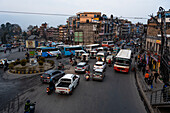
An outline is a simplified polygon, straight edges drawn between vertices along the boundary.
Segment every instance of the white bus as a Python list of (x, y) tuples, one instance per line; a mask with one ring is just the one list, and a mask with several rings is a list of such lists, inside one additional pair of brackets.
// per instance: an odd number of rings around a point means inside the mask
[(115, 58), (114, 69), (116, 71), (124, 72), (128, 73), (130, 68), (131, 62), (131, 50), (123, 49), (121, 49), (118, 54), (117, 54)]
[(86, 45), (86, 51), (91, 51), (98, 48), (99, 47), (101, 46), (98, 44), (92, 44), (90, 45)]

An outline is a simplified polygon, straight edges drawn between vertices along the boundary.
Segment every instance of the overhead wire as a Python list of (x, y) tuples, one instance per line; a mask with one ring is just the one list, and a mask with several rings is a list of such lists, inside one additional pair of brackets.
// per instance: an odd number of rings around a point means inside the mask
[[(59, 14), (55, 13), (57, 14), (53, 13), (43, 13), (35, 12), (37, 13), (33, 12), (26, 12), (12, 11), (0, 11), (0, 13), (9, 13), (22, 14), (28, 14), (33, 15), (31, 14), (36, 15), (46, 15), (51, 16), (49, 15), (54, 16), (74, 16), (76, 15), (63, 14)], [(147, 19), (149, 18), (141, 17), (125, 17), (121, 16), (117, 18), (122, 18), (135, 19)]]

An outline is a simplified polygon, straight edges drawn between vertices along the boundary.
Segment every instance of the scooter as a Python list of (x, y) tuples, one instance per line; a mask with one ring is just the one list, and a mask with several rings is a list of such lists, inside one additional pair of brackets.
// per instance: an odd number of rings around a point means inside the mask
[(57, 69), (60, 70), (64, 70), (64, 65), (60, 66), (58, 66)]
[(30, 103), (30, 113), (34, 113), (35, 109), (35, 106), (36, 102), (32, 103)]
[(24, 113), (34, 113), (35, 111), (35, 106), (36, 102), (32, 102), (34, 103), (30, 103), (30, 105), (29, 109), (30, 107), (29, 111), (24, 111)]
[(89, 74), (85, 74), (84, 76), (86, 81), (89, 81), (90, 79), (90, 75)]

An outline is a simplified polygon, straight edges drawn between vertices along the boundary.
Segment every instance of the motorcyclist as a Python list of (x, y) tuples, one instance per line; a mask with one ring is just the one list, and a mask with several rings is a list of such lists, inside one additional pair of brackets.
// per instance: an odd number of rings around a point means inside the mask
[(24, 106), (25, 112), (23, 113), (29, 113), (30, 111), (30, 100), (27, 100), (26, 104), (25, 102), (25, 108)]
[(64, 69), (64, 65), (60, 62), (59, 61), (58, 69)]
[(90, 71), (86, 71), (86, 75), (90, 76)]
[(51, 91), (52, 90), (55, 89), (55, 85), (53, 81), (52, 82), (52, 78), (49, 83), (49, 87)]
[(5, 60), (4, 66), (4, 70), (5, 72), (8, 68), (8, 65), (7, 60)]

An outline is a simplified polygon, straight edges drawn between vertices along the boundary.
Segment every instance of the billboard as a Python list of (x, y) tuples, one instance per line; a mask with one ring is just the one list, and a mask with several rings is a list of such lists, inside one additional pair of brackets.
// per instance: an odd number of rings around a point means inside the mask
[(36, 48), (38, 45), (38, 41), (32, 40), (26, 40), (26, 48)]

